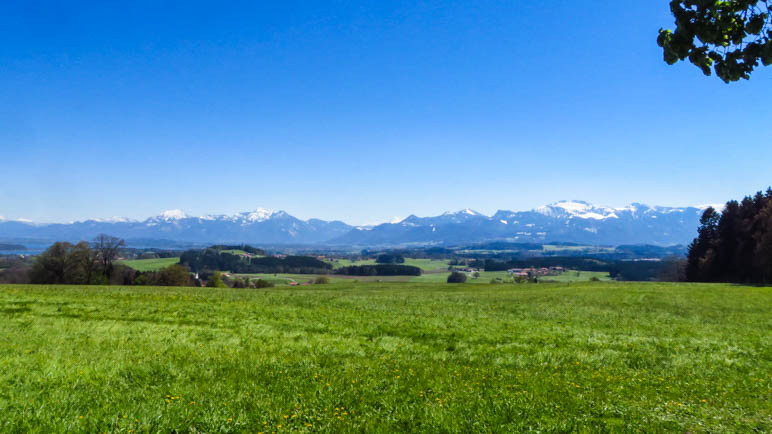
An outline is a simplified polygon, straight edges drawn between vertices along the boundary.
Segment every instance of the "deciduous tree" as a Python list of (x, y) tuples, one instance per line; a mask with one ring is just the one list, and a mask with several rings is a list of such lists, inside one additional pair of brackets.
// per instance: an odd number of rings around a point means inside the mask
[(105, 234), (99, 234), (93, 241), (92, 248), (98, 252), (100, 262), (104, 273), (109, 278), (111, 276), (113, 268), (113, 263), (118, 256), (119, 250), (125, 246), (124, 240), (116, 237)]
[(669, 5), (675, 20), (675, 30), (660, 29), (657, 41), (659, 46), (663, 48), (664, 60), (670, 65), (687, 59), (706, 75), (711, 75), (711, 70), (726, 83), (749, 78), (751, 73), (760, 63), (767, 67), (772, 61), (772, 22), (770, 11), (772, 0), (672, 0)]

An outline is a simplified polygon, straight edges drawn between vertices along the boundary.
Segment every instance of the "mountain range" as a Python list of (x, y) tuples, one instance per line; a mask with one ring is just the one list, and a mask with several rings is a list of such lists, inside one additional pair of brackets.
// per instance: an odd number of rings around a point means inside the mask
[(432, 217), (419, 217), (412, 215), (402, 220), (371, 226), (352, 226), (340, 221), (326, 221), (318, 219), (301, 220), (283, 211), (271, 211), (263, 209), (231, 215), (190, 216), (179, 210), (168, 211), (142, 221), (123, 219), (91, 220), (69, 223), (43, 224), (17, 220), (0, 220), (0, 240), (87, 240), (102, 232), (130, 240), (164, 240), (172, 242), (207, 243), (252, 243), (258, 245), (380, 246), (421, 245), (451, 245), (498, 240), (518, 242), (568, 242), (599, 245), (642, 244), (667, 245), (686, 244), (695, 237), (700, 215), (706, 207), (660, 207), (635, 203), (623, 208), (598, 207), (582, 201), (562, 201), (527, 211), (499, 211), (490, 217), (469, 209)]

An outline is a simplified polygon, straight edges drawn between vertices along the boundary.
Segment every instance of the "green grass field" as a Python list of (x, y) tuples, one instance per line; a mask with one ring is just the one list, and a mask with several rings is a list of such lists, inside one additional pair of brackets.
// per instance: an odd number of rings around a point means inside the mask
[(772, 289), (724, 285), (603, 283), (507, 285), (466, 285), (348, 282), (319, 286), (262, 290), (191, 288), (40, 286), (0, 285), (0, 432), (397, 432), (768, 432), (772, 430)]
[(233, 277), (246, 277), (252, 279), (261, 279), (269, 281), (277, 285), (286, 285), (293, 281), (300, 283), (311, 281), (320, 276), (324, 276), (328, 278), (331, 283), (357, 282), (406, 282), (410, 281), (416, 276), (349, 276), (330, 274), (321, 275), (319, 274), (290, 274), (280, 273), (276, 274), (268, 273), (254, 273), (250, 274), (234, 274)]
[(596, 278), (602, 281), (607, 281), (611, 280), (608, 272), (602, 272), (580, 271), (569, 270), (556, 276), (545, 276), (540, 279), (547, 281), (562, 282), (575, 282), (588, 281), (593, 278)]
[[(558, 282), (585, 282), (595, 277), (603, 281), (610, 281), (609, 273), (603, 272), (568, 271), (556, 276), (544, 276), (539, 278), (543, 280)], [(501, 279), (502, 282), (512, 282), (512, 277), (505, 271), (482, 271), (479, 278), (468, 277), (467, 283), (474, 284), (490, 284), (492, 279)], [(420, 276), (409, 278), (409, 282), (424, 283), (443, 283), (447, 281), (447, 278), (450, 273), (449, 271), (442, 271), (444, 272), (426, 273)]]
[(175, 264), (179, 262), (179, 258), (175, 257), (175, 258), (142, 259), (136, 260), (128, 260), (118, 261), (118, 263), (125, 265), (140, 271), (157, 271), (161, 269)]
[[(426, 272), (420, 276), (347, 276), (331, 274), (326, 275), (332, 283), (357, 281), (362, 282), (400, 282), (423, 283), (445, 283), (450, 272), (445, 269), (441, 271), (435, 269), (433, 272)], [(277, 285), (286, 285), (293, 281), (300, 283), (312, 280), (321, 275), (315, 274), (267, 274), (235, 274), (234, 277), (247, 277), (251, 279), (262, 279), (272, 282)], [(602, 281), (607, 281), (611, 280), (608, 273), (602, 272), (572, 271), (555, 276), (544, 276), (542, 280), (558, 282), (589, 282), (591, 278), (596, 277)], [(501, 279), (502, 283), (511, 281), (511, 276), (505, 271), (487, 272), (483, 271), (478, 278), (469, 277), (467, 283), (474, 284), (490, 284), (492, 279)]]

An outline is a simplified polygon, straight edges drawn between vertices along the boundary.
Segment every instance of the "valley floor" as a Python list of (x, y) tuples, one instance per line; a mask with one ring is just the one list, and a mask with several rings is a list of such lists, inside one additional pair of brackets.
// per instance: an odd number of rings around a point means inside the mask
[(411, 282), (361, 283), (342, 281), (327, 285), (261, 290), (197, 288), (103, 287), (0, 285), (0, 432), (171, 432), (237, 432), (328, 431), (411, 432), (633, 431), (642, 432), (772, 432), (772, 288), (718, 285), (599, 282), (510, 285), (456, 285)]

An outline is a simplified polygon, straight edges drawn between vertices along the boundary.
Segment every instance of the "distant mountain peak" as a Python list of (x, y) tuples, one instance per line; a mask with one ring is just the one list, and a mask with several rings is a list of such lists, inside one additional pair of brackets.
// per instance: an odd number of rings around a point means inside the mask
[(589, 208), (593, 208), (593, 205), (585, 201), (579, 200), (563, 200), (554, 203), (550, 206), (555, 206), (567, 209), (574, 210), (580, 210)]
[(99, 223), (113, 223), (132, 222), (136, 222), (136, 220), (130, 219), (131, 218), (112, 216), (114, 217), (104, 218), (94, 218), (87, 221), (91, 221)]
[(456, 212), (446, 211), (446, 212), (441, 215), (443, 216), (484, 216), (483, 214), (469, 208), (465, 208), (465, 209)]
[(533, 210), (533, 211), (546, 216), (571, 219), (576, 218), (582, 219), (603, 220), (613, 218), (618, 218), (617, 214), (615, 213), (616, 209), (603, 207), (598, 207), (584, 201), (578, 200), (564, 200), (552, 204), (539, 207)]
[(271, 218), (274, 215), (274, 211), (259, 207), (255, 210), (247, 213), (237, 214), (236, 217), (243, 217), (243, 219), (249, 222), (257, 222), (264, 221)]
[(164, 220), (178, 220), (183, 219), (188, 217), (185, 212), (179, 209), (171, 209), (173, 210), (168, 210), (161, 213), (158, 217)]

